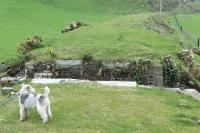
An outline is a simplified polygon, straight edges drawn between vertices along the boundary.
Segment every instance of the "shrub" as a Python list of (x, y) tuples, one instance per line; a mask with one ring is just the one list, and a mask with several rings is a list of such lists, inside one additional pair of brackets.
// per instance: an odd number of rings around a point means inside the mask
[(53, 48), (49, 47), (47, 48), (46, 49), (46, 53), (52, 57), (55, 57), (56, 56), (55, 51)]
[(85, 61), (92, 61), (93, 60), (93, 56), (89, 53), (84, 55), (83, 54), (82, 60)]
[(34, 36), (31, 40), (29, 37), (26, 41), (22, 42), (17, 45), (17, 52), (21, 54), (24, 54), (33, 49), (39, 47), (39, 46), (42, 41), (41, 37), (39, 36)]

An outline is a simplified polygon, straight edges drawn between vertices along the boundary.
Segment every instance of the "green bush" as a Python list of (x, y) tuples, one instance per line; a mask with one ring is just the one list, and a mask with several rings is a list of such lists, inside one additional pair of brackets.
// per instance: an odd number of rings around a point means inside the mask
[(85, 61), (92, 61), (93, 60), (93, 56), (89, 53), (84, 55), (83, 54), (82, 60)]

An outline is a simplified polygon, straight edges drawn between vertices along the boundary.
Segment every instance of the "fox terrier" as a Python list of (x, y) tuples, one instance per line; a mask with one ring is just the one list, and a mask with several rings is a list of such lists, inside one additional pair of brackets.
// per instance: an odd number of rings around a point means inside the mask
[(43, 121), (43, 123), (45, 123), (52, 118), (52, 115), (50, 105), (50, 101), (48, 97), (49, 93), (49, 88), (47, 86), (43, 89), (45, 90), (44, 94), (37, 94), (36, 95), (35, 90), (31, 85), (27, 85), (23, 84), (21, 89), (18, 95), (19, 95), (19, 99), (20, 115), (20, 121), (22, 121), (26, 120), (27, 116), (28, 108), (34, 108), (36, 107), (38, 112), (40, 115)]

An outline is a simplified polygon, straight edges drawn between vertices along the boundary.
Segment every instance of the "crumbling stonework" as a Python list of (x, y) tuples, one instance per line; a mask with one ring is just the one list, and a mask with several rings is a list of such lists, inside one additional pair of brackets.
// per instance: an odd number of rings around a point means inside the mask
[(102, 62), (103, 72), (103, 78), (106, 80), (131, 80), (130, 69), (129, 70), (130, 66), (130, 62), (114, 62), (104, 61), (106, 62)]
[(83, 62), (80, 60), (56, 60), (55, 62), (55, 66), (54, 77), (57, 78), (75, 78), (82, 79), (83, 73)]
[(142, 72), (141, 76), (142, 84), (145, 85), (153, 85), (161, 87), (163, 86), (163, 74), (162, 67), (150, 67), (152, 68), (148, 69), (148, 71), (146, 71)]
[(52, 78), (53, 76), (52, 72), (54, 72), (54, 63), (50, 62), (39, 62), (35, 63), (27, 63), (26, 66), (26, 70), (27, 78), (32, 78), (42, 76), (41, 79), (43, 76), (43, 78), (47, 77), (45, 78)]
[(103, 72), (101, 64), (103, 62), (99, 61), (88, 61), (84, 62), (83, 79), (84, 77), (84, 79), (93, 80), (97, 80), (102, 78), (103, 74)]
[[(139, 76), (140, 80), (142, 78), (141, 83), (146, 85), (163, 86), (162, 69), (161, 67), (151, 67), (151, 61), (149, 60), (140, 60), (136, 61), (137, 63), (130, 62), (126, 61), (96, 61), (68, 60), (57, 60), (54, 62), (45, 62), (27, 63), (26, 65), (27, 73), (27, 77), (30, 78), (68, 78), (77, 79), (98, 80), (102, 80), (109, 81), (113, 80), (122, 81), (135, 81), (135, 75)], [(151, 77), (153, 81), (149, 81)]]

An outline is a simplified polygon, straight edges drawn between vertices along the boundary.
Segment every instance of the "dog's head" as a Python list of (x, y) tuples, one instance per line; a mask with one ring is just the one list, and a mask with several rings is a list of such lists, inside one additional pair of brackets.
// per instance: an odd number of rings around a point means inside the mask
[(35, 89), (30, 85), (23, 84), (21, 85), (22, 87), (20, 91), (20, 94), (24, 92), (33, 93), (35, 93)]

